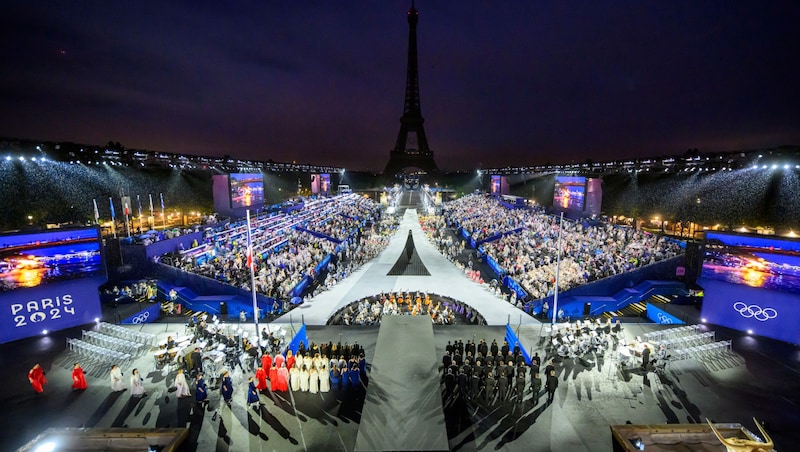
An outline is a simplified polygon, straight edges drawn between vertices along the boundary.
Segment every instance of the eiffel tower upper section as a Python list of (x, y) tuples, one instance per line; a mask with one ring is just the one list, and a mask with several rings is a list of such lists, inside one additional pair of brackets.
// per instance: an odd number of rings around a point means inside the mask
[(407, 14), (409, 26), (409, 39), (406, 87), (403, 116), (399, 119), (401, 126), (394, 148), (390, 153), (390, 158), (384, 171), (384, 175), (394, 175), (409, 167), (416, 167), (430, 173), (437, 172), (438, 168), (433, 158), (433, 153), (429, 146), (423, 125), (424, 121), (421, 111), (419, 88), (419, 83), (416, 30), (419, 19), (419, 13), (412, 0), (412, 5)]

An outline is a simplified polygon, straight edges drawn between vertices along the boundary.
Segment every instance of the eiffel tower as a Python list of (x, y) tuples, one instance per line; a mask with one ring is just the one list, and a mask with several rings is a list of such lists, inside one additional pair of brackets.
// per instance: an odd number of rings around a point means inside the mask
[(409, 26), (409, 40), (406, 89), (403, 115), (400, 119), (400, 128), (394, 149), (390, 150), (390, 157), (383, 174), (387, 176), (394, 176), (402, 172), (405, 168), (414, 167), (419, 168), (429, 173), (437, 172), (438, 168), (433, 158), (433, 152), (429, 147), (426, 135), (423, 127), (424, 119), (421, 112), (419, 89), (416, 30), (420, 13), (415, 9), (413, 0), (412, 5), (407, 14)]

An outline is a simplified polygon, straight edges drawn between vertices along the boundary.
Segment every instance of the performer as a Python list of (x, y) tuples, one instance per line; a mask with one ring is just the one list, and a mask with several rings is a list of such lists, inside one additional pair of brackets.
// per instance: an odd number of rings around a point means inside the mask
[(303, 392), (309, 392), (309, 385), (310, 377), (309, 372), (305, 365), (303, 365), (299, 373), (300, 378), (299, 382), (300, 386), (300, 390)]
[(320, 369), (318, 373), (319, 385), (319, 391), (325, 393), (330, 391), (331, 387), (331, 381), (329, 372), (326, 364), (322, 364)]
[(110, 372), (111, 388), (113, 392), (117, 392), (126, 390), (122, 378), (123, 375), (118, 365), (113, 365)]
[(190, 364), (193, 372), (198, 372), (198, 373), (202, 371), (202, 356), (199, 347), (195, 347), (194, 351), (191, 354), (191, 362)]
[(206, 384), (203, 378), (203, 374), (198, 372), (196, 379), (196, 385), (195, 383), (196, 391), (195, 395), (196, 397), (196, 401), (200, 406), (207, 402), (207, 397), (208, 397)]
[(286, 355), (286, 361), (287, 369), (290, 371), (295, 367), (296, 359), (291, 350), (287, 350)]
[(256, 387), (259, 391), (263, 391), (267, 389), (267, 382), (266, 384), (267, 376), (267, 372), (263, 367), (259, 367), (255, 373)]
[(84, 372), (79, 363), (75, 363), (72, 373), (72, 377), (73, 381), (72, 388), (75, 390), (84, 390), (87, 388), (87, 384)]
[(248, 387), (247, 400), (247, 404), (253, 407), (257, 412), (259, 405), (259, 397), (253, 377), (252, 376), (248, 378)]
[(350, 385), (355, 389), (359, 389), (360, 387), (360, 373), (357, 364), (355, 364), (351, 367), (350, 376)]
[(184, 374), (183, 369), (179, 369), (175, 378), (175, 385), (177, 389), (176, 393), (176, 397), (180, 398), (189, 396), (190, 394), (189, 388)]
[(554, 396), (556, 390), (558, 386), (558, 379), (555, 374), (555, 370), (550, 370), (550, 371), (547, 377), (546, 384), (546, 389), (548, 394), (547, 403), (552, 403)]
[(264, 353), (261, 358), (262, 366), (263, 369), (268, 372), (271, 369), (272, 359), (271, 355), (268, 353)]
[(319, 375), (315, 367), (312, 366), (308, 372), (309, 378), (309, 392), (312, 394), (317, 394), (319, 391)]
[(273, 362), (272, 365), (269, 370), (268, 375), (268, 376), (270, 383), (271, 390), (275, 391), (276, 389), (277, 382), (278, 376), (278, 369), (275, 362)]
[(289, 385), (292, 391), (300, 391), (300, 369), (296, 366), (289, 370)]
[(277, 379), (278, 381), (278, 391), (288, 391), (289, 387), (288, 386), (289, 373), (286, 367), (285, 362), (282, 367), (278, 369)]
[(38, 363), (33, 366), (33, 368), (28, 372), (28, 377), (31, 385), (36, 394), (42, 394), (44, 386), (47, 382), (44, 371)]
[(143, 384), (143, 378), (139, 375), (138, 369), (134, 368), (132, 372), (131, 379), (130, 377), (131, 385), (131, 397), (141, 397), (146, 395)]
[(341, 379), (342, 381), (341, 373), (339, 369), (338, 365), (336, 366), (332, 366), (329, 372), (330, 374), (329, 378), (333, 389), (338, 390), (341, 388)]
[(222, 382), (220, 388), (221, 394), (223, 399), (230, 409), (232, 402), (233, 390), (233, 386), (232, 381), (230, 375), (228, 371), (224, 371), (222, 375)]
[(641, 369), (646, 371), (649, 363), (650, 354), (651, 352), (649, 346), (645, 344), (642, 353), (642, 360)]
[(542, 381), (539, 375), (538, 370), (534, 372), (531, 378), (531, 387), (533, 394), (533, 405), (537, 405), (540, 395), (542, 385)]

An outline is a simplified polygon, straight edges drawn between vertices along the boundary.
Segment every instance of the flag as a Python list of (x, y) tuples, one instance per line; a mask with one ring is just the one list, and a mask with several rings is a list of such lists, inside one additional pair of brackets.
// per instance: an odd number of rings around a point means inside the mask
[(154, 209), (153, 205), (152, 194), (149, 194), (149, 202), (150, 212), (150, 216), (154, 216)]
[(160, 193), (160, 202), (162, 211), (165, 209), (164, 204), (163, 193)]
[[(140, 195), (137, 194), (138, 211), (140, 219), (142, 218), (142, 206), (141, 202)], [(140, 221), (141, 224), (141, 219)]]
[(97, 224), (99, 224), (99, 212), (98, 207), (96, 201), (96, 199), (93, 199), (94, 215), (96, 225)]
[(123, 207), (123, 212), (126, 217), (131, 214), (131, 209), (130, 207), (131, 201), (129, 196), (124, 196), (122, 197), (121, 198), (121, 203)]
[(110, 207), (111, 212), (112, 222), (115, 221), (115, 211), (112, 197), (109, 197)]
[(253, 262), (252, 242), (251, 238), (250, 215), (249, 210), (247, 210), (246, 221), (247, 219), (247, 265), (250, 270), (254, 269)]

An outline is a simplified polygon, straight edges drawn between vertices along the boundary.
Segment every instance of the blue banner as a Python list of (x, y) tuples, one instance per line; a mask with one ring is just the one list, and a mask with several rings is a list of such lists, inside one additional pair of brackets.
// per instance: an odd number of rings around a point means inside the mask
[(505, 339), (509, 346), (510, 350), (514, 349), (515, 345), (519, 345), (521, 353), (527, 365), (531, 365), (531, 358), (529, 354), (516, 334), (513, 330), (510, 325), (506, 324), (506, 332)]
[(328, 254), (320, 263), (315, 266), (315, 275), (320, 275), (322, 271), (326, 270), (333, 257), (331, 254)]
[(304, 276), (302, 280), (292, 289), (290, 293), (291, 297), (301, 297), (302, 293), (308, 288), (314, 279), (309, 276)]
[(298, 350), (300, 341), (302, 341), (304, 345), (308, 348), (309, 344), (307, 335), (306, 330), (306, 326), (304, 323), (298, 330), (292, 340), (289, 344), (287, 348), (291, 350), (295, 356)]
[(153, 303), (152, 305), (145, 309), (121, 321), (120, 323), (125, 324), (139, 324), (150, 323), (154, 321), (159, 317), (161, 310), (161, 303)]
[(646, 313), (648, 318), (652, 321), (658, 324), (682, 324), (686, 323), (676, 317), (672, 315), (650, 303), (646, 303)]
[(522, 286), (509, 276), (505, 276), (503, 279), (503, 284), (507, 287), (513, 290), (517, 293), (517, 298), (522, 299), (526, 299), (528, 295), (526, 291), (522, 287)]
[(325, 239), (334, 243), (340, 244), (342, 240), (334, 238), (323, 233), (307, 229), (299, 226), (295, 226), (294, 228), (299, 231), (304, 232), (319, 238)]
[(498, 277), (498, 278), (502, 278), (505, 274), (505, 272), (500, 266), (491, 256), (487, 255), (486, 256), (486, 261), (490, 268), (495, 272)]

